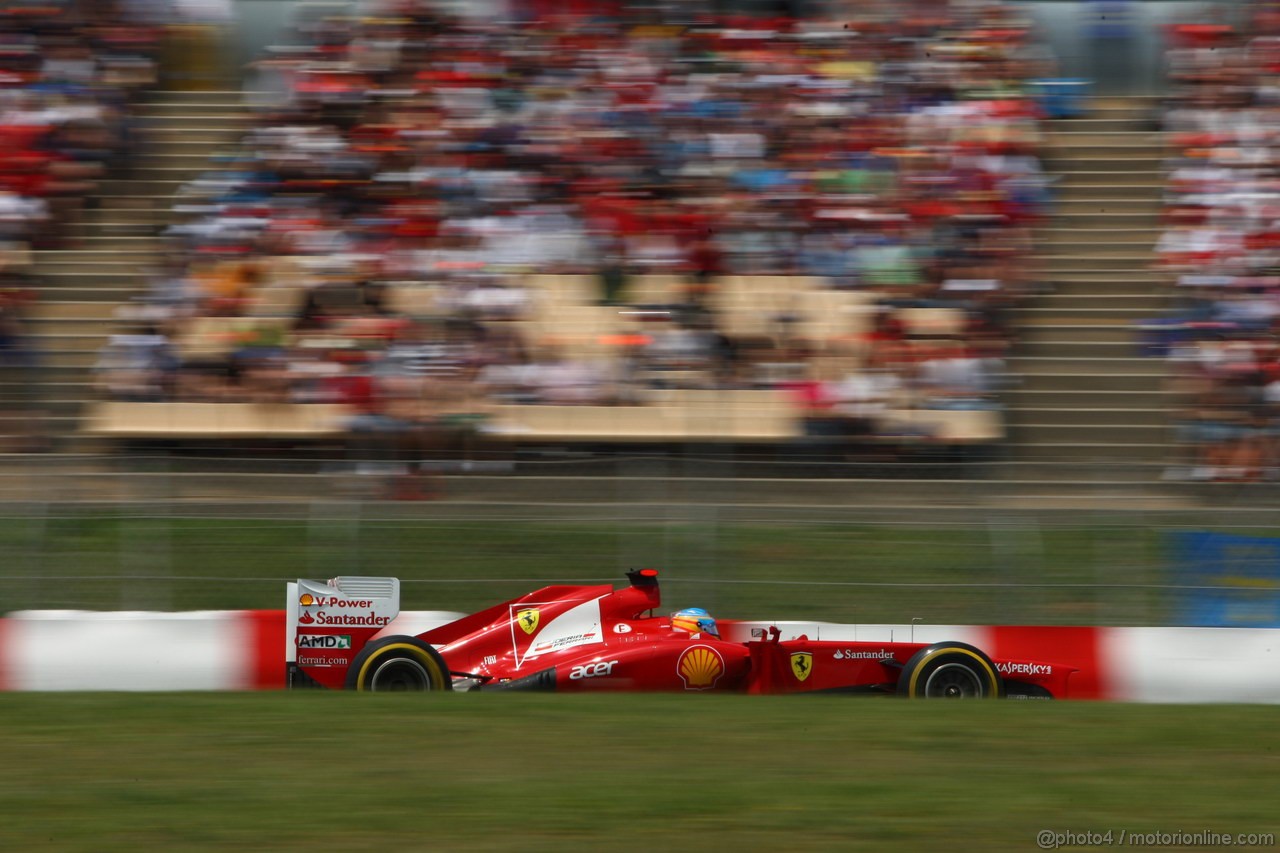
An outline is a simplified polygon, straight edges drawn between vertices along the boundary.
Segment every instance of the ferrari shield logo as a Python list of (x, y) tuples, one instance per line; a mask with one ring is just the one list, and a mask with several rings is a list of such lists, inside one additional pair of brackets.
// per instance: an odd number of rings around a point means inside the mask
[(810, 675), (812, 668), (812, 654), (807, 652), (797, 652), (791, 654), (790, 659), (792, 671), (798, 681), (804, 682)]
[(516, 615), (517, 622), (525, 633), (531, 635), (537, 630), (540, 620), (540, 610), (531, 608), (518, 611)]

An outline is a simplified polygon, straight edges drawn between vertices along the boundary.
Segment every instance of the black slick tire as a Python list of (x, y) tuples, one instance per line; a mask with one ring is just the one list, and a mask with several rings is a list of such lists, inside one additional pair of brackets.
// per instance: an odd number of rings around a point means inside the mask
[(391, 636), (372, 642), (357, 654), (348, 671), (345, 687), (349, 690), (376, 692), (423, 692), (452, 690), (452, 684), (448, 669), (439, 653), (427, 643), (411, 636)]

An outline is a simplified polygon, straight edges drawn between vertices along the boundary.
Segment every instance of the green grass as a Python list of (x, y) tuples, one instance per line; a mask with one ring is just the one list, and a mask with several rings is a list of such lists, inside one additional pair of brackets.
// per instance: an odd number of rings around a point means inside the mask
[(1271, 796), (1280, 744), (1273, 708), (1226, 706), (1127, 706), (1096, 703), (916, 703), (824, 697), (453, 695), (274, 694), (10, 695), (0, 705), (0, 849), (7, 850), (616, 850), (882, 850), (893, 844), (909, 849), (1034, 850), (1037, 831), (1274, 832), (1280, 829)]
[(73, 516), (44, 519), (0, 519), (0, 553), (7, 555), (0, 576), (0, 611), (28, 608), (138, 609), (279, 608), (286, 579), (384, 573), (405, 580), (404, 608), (474, 610), (555, 581), (620, 581), (626, 567), (660, 567), (668, 604), (700, 604), (730, 616), (897, 623), (917, 617), (931, 623), (1169, 624), (1174, 618), (1168, 594), (1153, 585), (1168, 580), (1158, 534), (1153, 529), (1077, 526), (1003, 532), (982, 526), (941, 528), (863, 524), (653, 524), (618, 522), (298, 521), (235, 519)]

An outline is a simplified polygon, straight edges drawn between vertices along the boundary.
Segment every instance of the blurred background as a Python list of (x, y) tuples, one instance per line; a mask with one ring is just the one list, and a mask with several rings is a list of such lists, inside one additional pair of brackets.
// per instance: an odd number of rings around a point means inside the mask
[(960, 2), (505, 0), (65, 2), (0, 5), (0, 608), (174, 609), (279, 607), (282, 580), (364, 573), (404, 577), (406, 608), (472, 609), (556, 579), (615, 580), (637, 564), (663, 568), (668, 602), (715, 607), (727, 616), (894, 622), (1280, 626), (1280, 549), (1274, 536), (1280, 471), (1279, 231), (1280, 5), (1267, 2)]

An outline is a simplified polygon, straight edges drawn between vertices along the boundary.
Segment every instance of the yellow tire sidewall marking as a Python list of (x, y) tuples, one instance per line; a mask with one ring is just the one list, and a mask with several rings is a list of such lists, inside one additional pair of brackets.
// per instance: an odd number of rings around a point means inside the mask
[(432, 656), (419, 647), (406, 643), (394, 643), (380, 648), (364, 662), (358, 674), (357, 685), (357, 691), (367, 691), (366, 678), (371, 666), (385, 658), (386, 654), (395, 651), (406, 651), (426, 668), (434, 683), (432, 689), (438, 689), (443, 683), (443, 674)]
[(908, 698), (917, 698), (917, 684), (921, 673), (929, 662), (935, 657), (945, 654), (959, 654), (967, 656), (978, 662), (981, 667), (989, 676), (988, 685), (992, 688), (991, 695), (983, 698), (997, 698), (999, 679), (989, 663), (979, 655), (966, 649), (955, 647), (944, 647), (925, 656), (917, 665), (911, 677), (908, 692)]

